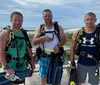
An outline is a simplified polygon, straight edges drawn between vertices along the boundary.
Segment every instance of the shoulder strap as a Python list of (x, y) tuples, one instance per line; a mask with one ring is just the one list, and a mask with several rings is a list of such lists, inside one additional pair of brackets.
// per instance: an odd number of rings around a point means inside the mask
[(29, 39), (29, 38), (25, 29), (21, 29), (22, 32), (25, 38), (27, 44), (31, 49), (32, 47), (31, 43)]
[(41, 24), (40, 27), (40, 36), (41, 36), (45, 35), (44, 24)]
[(80, 38), (81, 36), (82, 38), (84, 27), (83, 27), (79, 29), (76, 35), (76, 39)]
[(58, 23), (57, 21), (54, 21), (54, 25), (55, 33), (57, 35), (59, 42), (60, 40), (60, 33)]
[(97, 42), (100, 42), (100, 22), (97, 26), (96, 24), (96, 30), (97, 38)]
[[(5, 26), (7, 27), (2, 28), (8, 30), (10, 38), (7, 44), (7, 49), (10, 45), (12, 40), (16, 38), (15, 37), (13, 31), (12, 31), (10, 26)], [(31, 48), (32, 48), (29, 38), (26, 32), (26, 30), (22, 29), (21, 30), (24, 36), (28, 46)]]
[[(55, 21), (53, 22), (54, 26), (55, 34), (57, 35), (59, 42), (60, 40), (60, 33), (58, 23), (59, 22)], [(45, 35), (44, 28), (44, 24), (41, 24), (40, 27), (40, 36)]]
[[(45, 30), (44, 26), (46, 25), (42, 24), (40, 26), (40, 35), (38, 36), (41, 36), (45, 35)], [(43, 51), (42, 51), (44, 55), (44, 43), (42, 43), (43, 45)]]
[(76, 39), (75, 37), (77, 43), (76, 46), (76, 50), (75, 48), (76, 52), (77, 53), (75, 54), (79, 56), (80, 54), (80, 50), (79, 49), (82, 42), (82, 39), (81, 39), (83, 35), (83, 31), (84, 29), (83, 28), (85, 27), (83, 27), (79, 29), (76, 35)]
[(97, 58), (99, 62), (100, 60), (100, 23), (97, 25), (96, 25), (95, 29), (96, 27), (96, 37), (97, 49)]
[(40, 27), (40, 32), (44, 32), (44, 24), (41, 24)]
[(9, 33), (9, 40), (7, 44), (7, 48), (10, 46), (11, 42), (14, 38), (14, 34), (13, 31), (12, 31), (10, 26), (7, 26), (2, 29), (6, 29)]

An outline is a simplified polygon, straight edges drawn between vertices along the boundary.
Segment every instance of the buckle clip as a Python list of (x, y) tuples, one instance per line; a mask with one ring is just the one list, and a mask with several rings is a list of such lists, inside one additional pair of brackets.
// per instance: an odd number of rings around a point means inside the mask
[(83, 51), (81, 51), (80, 54), (81, 56), (85, 56), (85, 52)]
[(88, 54), (87, 57), (89, 58), (93, 58), (93, 55)]

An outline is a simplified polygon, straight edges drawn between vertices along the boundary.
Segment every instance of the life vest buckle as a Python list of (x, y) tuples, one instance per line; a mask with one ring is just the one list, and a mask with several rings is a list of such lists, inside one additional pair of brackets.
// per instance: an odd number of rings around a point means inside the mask
[(81, 56), (85, 56), (85, 52), (83, 51), (81, 51), (80, 54)]

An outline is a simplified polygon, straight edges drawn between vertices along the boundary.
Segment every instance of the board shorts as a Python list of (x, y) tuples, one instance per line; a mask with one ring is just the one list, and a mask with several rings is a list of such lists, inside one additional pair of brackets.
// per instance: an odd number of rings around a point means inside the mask
[(79, 64), (78, 63), (77, 68), (78, 82), (81, 83), (85, 83), (85, 82), (87, 75), (88, 72), (88, 82), (93, 85), (98, 85), (99, 83), (99, 81), (98, 76), (95, 76), (96, 66), (86, 66)]
[(47, 76), (47, 72), (50, 61), (50, 57), (47, 57), (43, 58), (45, 57), (40, 57), (39, 62), (38, 63), (40, 67), (39, 68), (39, 74), (42, 78), (46, 78)]

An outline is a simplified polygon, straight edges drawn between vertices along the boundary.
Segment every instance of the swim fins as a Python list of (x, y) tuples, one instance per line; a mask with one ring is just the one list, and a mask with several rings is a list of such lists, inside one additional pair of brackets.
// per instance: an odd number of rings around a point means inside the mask
[(13, 85), (13, 82), (5, 78), (6, 72), (2, 72), (1, 74), (0, 72), (0, 85)]

